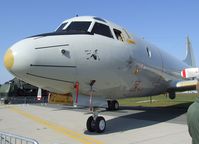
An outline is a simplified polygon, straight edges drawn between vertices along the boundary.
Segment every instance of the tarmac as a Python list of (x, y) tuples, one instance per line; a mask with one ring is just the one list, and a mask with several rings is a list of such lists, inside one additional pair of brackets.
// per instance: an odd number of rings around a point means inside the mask
[(169, 108), (153, 108), (131, 107), (121, 107), (121, 110), (109, 112), (104, 110), (99, 114), (105, 117), (107, 123), (107, 127), (105, 132), (101, 134), (95, 133), (91, 133), (86, 130), (86, 123), (87, 119), (90, 115), (87, 108), (75, 108), (67, 106), (60, 105), (44, 104), (20, 104), (18, 105), (0, 105), (0, 131), (7, 132), (23, 136), (32, 138), (36, 140), (41, 144), (191, 144), (191, 137), (189, 136), (188, 129), (186, 122), (186, 109), (181, 108), (177, 109)]

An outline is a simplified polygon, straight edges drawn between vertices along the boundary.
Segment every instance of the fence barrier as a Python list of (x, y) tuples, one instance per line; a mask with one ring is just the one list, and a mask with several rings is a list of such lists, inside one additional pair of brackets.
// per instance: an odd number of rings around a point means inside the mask
[(5, 132), (0, 132), (0, 144), (39, 144), (36, 140), (29, 138), (21, 136), (20, 136), (13, 134)]

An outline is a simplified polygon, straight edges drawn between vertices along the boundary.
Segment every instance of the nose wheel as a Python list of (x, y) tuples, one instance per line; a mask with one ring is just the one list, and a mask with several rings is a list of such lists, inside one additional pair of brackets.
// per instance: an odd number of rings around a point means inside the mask
[(94, 132), (101, 133), (105, 131), (106, 127), (106, 123), (105, 119), (101, 116), (97, 116), (96, 118), (92, 116), (90, 116), (87, 121), (87, 130), (90, 132)]

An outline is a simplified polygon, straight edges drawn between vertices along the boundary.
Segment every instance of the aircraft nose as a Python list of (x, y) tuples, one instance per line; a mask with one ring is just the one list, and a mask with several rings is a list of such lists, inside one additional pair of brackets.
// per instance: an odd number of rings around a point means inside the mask
[(7, 51), (4, 56), (4, 65), (8, 71), (12, 73), (14, 75), (19, 77), (23, 77), (27, 72), (29, 68), (31, 58), (29, 53), (32, 53), (31, 48), (29, 45), (30, 41), (29, 39), (25, 39), (18, 42), (11, 46)]
[(8, 49), (6, 53), (5, 52), (4, 60), (4, 64), (7, 69), (7, 70), (11, 70), (14, 64), (14, 57), (13, 53), (11, 49)]

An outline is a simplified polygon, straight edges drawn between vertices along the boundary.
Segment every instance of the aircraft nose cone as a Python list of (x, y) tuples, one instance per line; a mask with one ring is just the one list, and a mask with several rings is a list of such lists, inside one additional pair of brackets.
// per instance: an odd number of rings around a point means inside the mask
[(11, 49), (8, 49), (4, 57), (4, 63), (5, 67), (9, 70), (11, 70), (14, 64), (14, 57), (13, 53)]
[(30, 57), (31, 52), (32, 53), (30, 45), (29, 47), (30, 40), (28, 39), (24, 39), (12, 45), (7, 51), (4, 57), (4, 64), (8, 71), (10, 72), (17, 77), (24, 77), (24, 76), (27, 72), (29, 69), (30, 64), (32, 59)]

